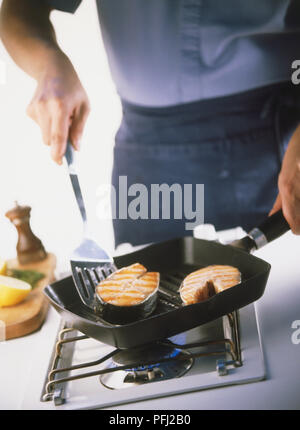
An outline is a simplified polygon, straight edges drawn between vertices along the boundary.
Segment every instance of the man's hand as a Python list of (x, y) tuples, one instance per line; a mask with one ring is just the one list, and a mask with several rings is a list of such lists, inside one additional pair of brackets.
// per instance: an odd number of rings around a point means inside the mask
[(282, 208), (283, 213), (294, 234), (300, 234), (300, 124), (293, 134), (283, 159), (281, 171), (279, 175), (278, 182), (279, 193), (272, 209), (269, 215), (270, 215)]
[(70, 61), (58, 46), (54, 29), (50, 20), (51, 9), (45, 1), (35, 0), (3, 0), (0, 13), (0, 34), (4, 44), (15, 62), (37, 82), (37, 88), (33, 98), (27, 110), (28, 115), (37, 122), (41, 129), (44, 142), (51, 147), (51, 156), (57, 163), (61, 164), (69, 137), (75, 149), (79, 148), (79, 142), (89, 110), (89, 103), (86, 94)]
[(59, 51), (49, 59), (49, 63), (45, 70), (37, 80), (37, 88), (32, 100), (27, 109), (27, 114), (40, 126), (44, 143), (50, 146), (51, 150), (51, 156), (56, 163), (61, 164), (63, 156), (65, 152), (68, 138), (69, 138), (74, 148), (78, 151), (81, 136), (89, 111), (89, 102), (86, 94), (72, 65), (66, 56)]

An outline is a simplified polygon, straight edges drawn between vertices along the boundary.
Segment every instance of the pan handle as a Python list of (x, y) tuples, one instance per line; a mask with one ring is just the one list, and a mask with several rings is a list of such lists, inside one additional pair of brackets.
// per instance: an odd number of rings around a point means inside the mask
[(229, 245), (237, 247), (251, 253), (253, 251), (260, 248), (274, 240), (278, 238), (285, 233), (290, 230), (290, 227), (283, 215), (282, 210), (280, 210), (262, 222), (259, 226), (252, 229), (249, 232), (245, 237), (239, 240), (233, 242)]

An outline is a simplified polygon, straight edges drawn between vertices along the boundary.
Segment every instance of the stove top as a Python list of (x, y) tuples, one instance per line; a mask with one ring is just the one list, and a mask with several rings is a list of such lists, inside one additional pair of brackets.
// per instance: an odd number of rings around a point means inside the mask
[(69, 327), (62, 321), (53, 350), (40, 401), (49, 408), (66, 409), (91, 409), (109, 407), (148, 399), (223, 386), (259, 381), (265, 378), (265, 369), (255, 305), (251, 304), (222, 318), (167, 339), (148, 345), (127, 350), (117, 349), (88, 337)]

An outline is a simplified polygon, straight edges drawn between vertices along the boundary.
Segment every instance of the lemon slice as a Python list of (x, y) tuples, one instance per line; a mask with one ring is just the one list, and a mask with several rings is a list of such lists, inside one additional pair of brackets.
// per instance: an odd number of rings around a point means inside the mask
[(0, 275), (0, 307), (16, 305), (24, 300), (32, 289), (31, 285), (21, 280), (10, 277)]
[(5, 275), (6, 273), (7, 266), (6, 265), (6, 261), (0, 258), (0, 275)]

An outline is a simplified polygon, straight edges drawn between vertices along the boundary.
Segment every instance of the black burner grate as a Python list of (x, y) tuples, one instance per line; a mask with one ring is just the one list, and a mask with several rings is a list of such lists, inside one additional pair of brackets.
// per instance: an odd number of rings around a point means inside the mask
[[(216, 369), (220, 376), (225, 375), (227, 370), (228, 365), (237, 367), (242, 365), (239, 332), (239, 321), (237, 311), (223, 317), (223, 323), (226, 322), (226, 338), (218, 339), (214, 339), (184, 344), (178, 344), (168, 339), (156, 342), (146, 346), (153, 349), (157, 346), (171, 348), (181, 353), (173, 354), (168, 354), (159, 358), (155, 355), (154, 357), (146, 357), (146, 360), (141, 361), (135, 351), (142, 347), (132, 348), (127, 355), (132, 358), (123, 362), (117, 359), (115, 365), (93, 371), (73, 375), (72, 371), (90, 368), (94, 366), (103, 364), (115, 356), (118, 357), (124, 350), (116, 349), (94, 361), (73, 365), (67, 364), (64, 352), (67, 356), (67, 349), (74, 347), (75, 343), (88, 338), (88, 336), (82, 335), (76, 335), (76, 330), (66, 327), (64, 324), (58, 335), (56, 344), (47, 378), (42, 395), (41, 400), (44, 401), (54, 400), (55, 404), (60, 406), (64, 401), (64, 393), (67, 383), (70, 381), (103, 375), (114, 372), (127, 371), (132, 373), (132, 369), (136, 369), (141, 368), (146, 369), (155, 366), (159, 363), (173, 363), (180, 361), (187, 361), (187, 358), (193, 360), (208, 356), (222, 356), (226, 355), (230, 359), (216, 361)], [(169, 282), (167, 277), (163, 279), (163, 287)], [(175, 274), (172, 277), (170, 285), (174, 285)], [(192, 349), (198, 349), (194, 353)], [(152, 382), (151, 379), (146, 382)]]

